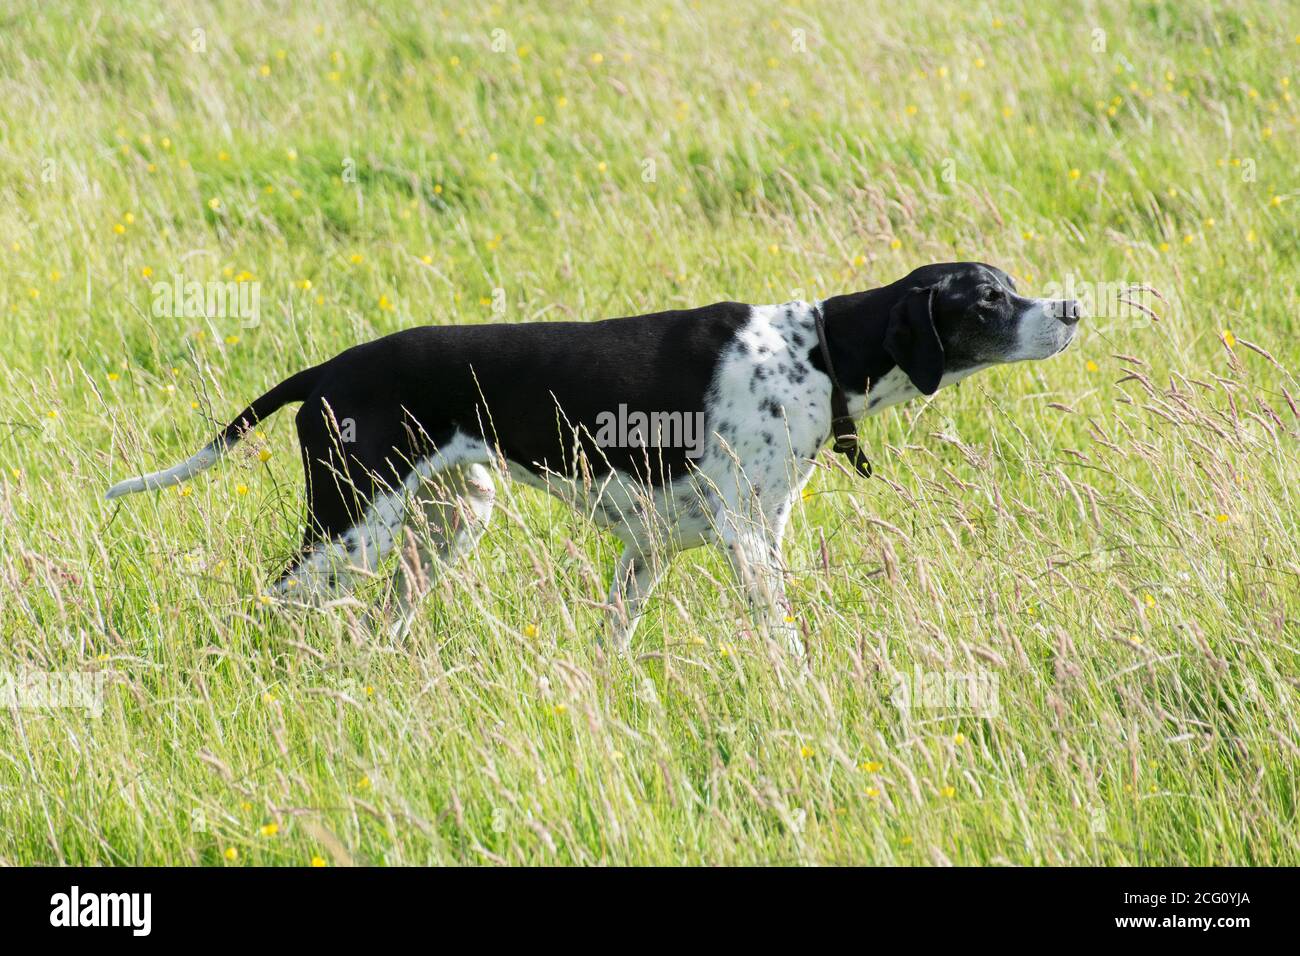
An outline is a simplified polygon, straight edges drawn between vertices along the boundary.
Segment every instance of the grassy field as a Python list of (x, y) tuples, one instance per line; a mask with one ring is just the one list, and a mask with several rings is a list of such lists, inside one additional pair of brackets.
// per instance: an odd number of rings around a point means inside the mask
[[(103, 710), (12, 708), (0, 713), (0, 863), (248, 865), (490, 863), (1300, 864), (1300, 539), (1297, 109), (1300, 19), (1277, 2), (1099, 2), (1086, 5), (849, 2), (469, 5), (238, 3), (18, 2), (0, 27), (0, 450), (0, 674), (103, 675)], [(515, 485), (475, 559), (444, 577), (408, 641), (394, 642), (359, 624), (360, 607), (267, 622), (257, 602), (301, 534), (301, 477), (290, 413), (282, 413), (225, 465), (182, 488), (105, 503), (109, 482), (179, 460), (269, 384), (357, 342), (412, 325), (605, 317), (715, 302), (812, 298), (885, 284), (921, 264), (957, 258), (999, 264), (1035, 295), (1067, 284), (1100, 291), (1080, 343), (1054, 361), (994, 370), (862, 425), (881, 479), (863, 483), (830, 463), (815, 476), (787, 539), (791, 597), (810, 649), (807, 674), (751, 635), (747, 608), (717, 553), (683, 554), (658, 592), (629, 661), (605, 657), (594, 643), (616, 543), (552, 500)], [(159, 315), (157, 284), (178, 276), (258, 291), (257, 318)], [(982, 708), (918, 691), (982, 686)]]

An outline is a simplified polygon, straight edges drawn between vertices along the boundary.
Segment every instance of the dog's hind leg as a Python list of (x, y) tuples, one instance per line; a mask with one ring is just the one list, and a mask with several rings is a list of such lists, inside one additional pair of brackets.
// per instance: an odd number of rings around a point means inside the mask
[(399, 636), (407, 630), (413, 621), (420, 602), (428, 593), (440, 570), (473, 551), (486, 530), (494, 508), (496, 489), (492, 474), (483, 464), (475, 463), (443, 470), (425, 481), (416, 494), (421, 508), (412, 508), (412, 520), (408, 526), (410, 546), (399, 549), (398, 568), (394, 577), (395, 617), (390, 630), (394, 636)]
[(399, 488), (376, 495), (356, 522), (345, 529), (334, 532), (309, 529), (298, 557), (276, 582), (274, 589), (278, 596), (290, 602), (316, 605), (346, 595), (368, 575), (373, 573), (397, 544), (406, 511), (406, 489)]
[(340, 435), (315, 404), (308, 402), (297, 417), (306, 484), (307, 515), (303, 541), (298, 555), (273, 586), (277, 596), (290, 603), (317, 605), (348, 593), (394, 549), (406, 514), (407, 498), (415, 472), (400, 481), (391, 465), (381, 461), (375, 449), (366, 449), (364, 457), (355, 453), (340, 441)]
[(611, 583), (607, 602), (609, 606), (606, 629), (611, 644), (618, 652), (626, 652), (652, 593), (666, 571), (669, 555), (627, 544), (619, 557)]

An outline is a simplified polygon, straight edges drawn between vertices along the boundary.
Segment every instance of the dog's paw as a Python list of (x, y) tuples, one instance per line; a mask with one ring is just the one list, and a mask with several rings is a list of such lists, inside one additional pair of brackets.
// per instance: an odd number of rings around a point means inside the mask
[(630, 653), (632, 632), (627, 626), (610, 621), (598, 632), (597, 643), (605, 652), (612, 655), (627, 657)]
[(770, 631), (771, 635), (792, 657), (802, 660), (806, 654), (806, 648), (799, 629), (797, 623), (791, 619), (783, 619), (773, 622)]
[(371, 606), (359, 618), (360, 628), (369, 633), (386, 638), (392, 642), (400, 642), (407, 636), (414, 618), (414, 614), (404, 614), (383, 606)]

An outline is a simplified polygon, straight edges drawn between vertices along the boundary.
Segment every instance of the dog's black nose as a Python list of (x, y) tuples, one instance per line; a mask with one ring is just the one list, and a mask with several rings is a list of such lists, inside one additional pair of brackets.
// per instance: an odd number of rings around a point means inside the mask
[(1054, 313), (1064, 323), (1068, 325), (1075, 325), (1083, 316), (1085, 311), (1080, 303), (1076, 300), (1062, 300), (1055, 303)]

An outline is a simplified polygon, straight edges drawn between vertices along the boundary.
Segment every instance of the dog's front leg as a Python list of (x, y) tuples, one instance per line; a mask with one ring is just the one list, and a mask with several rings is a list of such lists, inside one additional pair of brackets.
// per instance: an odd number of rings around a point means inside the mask
[(640, 549), (626, 545), (617, 563), (611, 584), (608, 599), (607, 633), (611, 644), (617, 651), (624, 652), (628, 649), (633, 634), (643, 614), (645, 605), (662, 576), (666, 567), (664, 555), (646, 554)]
[(779, 540), (775, 535), (736, 526), (730, 523), (724, 526), (720, 539), (735, 574), (744, 589), (761, 628), (783, 644), (792, 655), (803, 658), (804, 645), (796, 625), (789, 617), (789, 605), (784, 586), (784, 569), (782, 565)]

